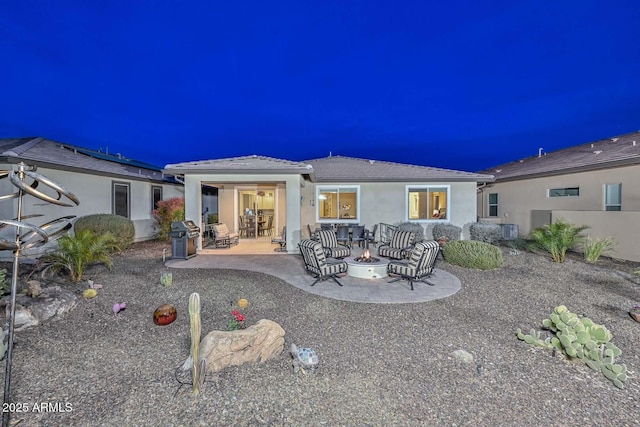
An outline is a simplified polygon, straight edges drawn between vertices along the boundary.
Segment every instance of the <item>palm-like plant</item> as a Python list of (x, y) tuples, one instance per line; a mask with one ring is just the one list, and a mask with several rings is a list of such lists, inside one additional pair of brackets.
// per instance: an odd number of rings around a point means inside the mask
[(535, 229), (530, 233), (530, 237), (534, 244), (550, 254), (554, 262), (561, 263), (565, 261), (566, 252), (577, 244), (581, 239), (580, 233), (589, 227), (585, 225), (578, 226), (568, 223), (560, 218), (553, 223)]
[(76, 282), (80, 281), (86, 268), (92, 264), (101, 263), (111, 269), (113, 265), (110, 255), (112, 251), (117, 250), (116, 239), (112, 233), (108, 232), (103, 234), (97, 235), (91, 230), (82, 230), (73, 235), (68, 235), (61, 237), (58, 241), (59, 247), (57, 251), (48, 255), (43, 259), (46, 265), (43, 274), (50, 270), (56, 272), (63, 270), (68, 271), (70, 276), (71, 281)]

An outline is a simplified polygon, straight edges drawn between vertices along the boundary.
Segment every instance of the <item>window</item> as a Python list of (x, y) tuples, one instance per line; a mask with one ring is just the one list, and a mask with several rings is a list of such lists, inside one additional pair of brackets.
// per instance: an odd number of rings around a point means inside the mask
[(161, 186), (152, 186), (152, 210), (154, 210), (158, 208), (158, 202), (162, 200), (162, 198), (163, 190)]
[(497, 217), (498, 215), (498, 193), (489, 193), (488, 198), (489, 213), (489, 217)]
[(579, 187), (571, 187), (569, 188), (561, 188), (549, 189), (548, 192), (548, 196), (551, 197), (568, 197), (579, 196)]
[(326, 187), (318, 187), (317, 192), (317, 212), (319, 221), (326, 220), (336, 220), (340, 219), (357, 221), (359, 218), (359, 186), (328, 186)]
[(129, 183), (117, 182), (113, 181), (112, 184), (112, 209), (114, 214), (122, 216), (128, 218), (130, 217), (130, 197), (129, 193), (130, 187)]
[(605, 211), (621, 211), (621, 183), (616, 184), (605, 184)]
[(448, 197), (449, 193), (449, 186), (407, 186), (407, 216), (408, 220), (441, 220), (449, 218), (447, 210), (449, 203)]

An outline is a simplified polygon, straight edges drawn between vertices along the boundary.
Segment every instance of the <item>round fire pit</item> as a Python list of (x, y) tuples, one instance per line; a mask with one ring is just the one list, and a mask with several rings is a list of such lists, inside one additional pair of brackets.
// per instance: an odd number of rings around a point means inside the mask
[(367, 279), (378, 279), (387, 277), (387, 268), (388, 260), (372, 257), (365, 258), (359, 257), (348, 257), (343, 260), (348, 264), (348, 269), (347, 274), (352, 277)]

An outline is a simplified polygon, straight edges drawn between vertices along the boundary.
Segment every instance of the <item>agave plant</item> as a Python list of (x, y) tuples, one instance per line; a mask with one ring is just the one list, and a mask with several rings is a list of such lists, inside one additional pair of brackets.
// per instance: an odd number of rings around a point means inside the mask
[(92, 264), (101, 263), (111, 269), (113, 265), (110, 255), (112, 251), (117, 250), (116, 239), (110, 232), (100, 235), (96, 235), (92, 230), (82, 230), (73, 235), (67, 235), (58, 239), (59, 248), (55, 252), (44, 257), (45, 267), (42, 273), (65, 271), (69, 273), (71, 281), (76, 282), (82, 280), (85, 269)]
[(578, 226), (568, 223), (560, 218), (553, 223), (535, 229), (530, 233), (530, 237), (534, 244), (550, 254), (554, 262), (560, 263), (565, 262), (566, 252), (581, 241), (580, 233), (589, 227), (585, 225)]

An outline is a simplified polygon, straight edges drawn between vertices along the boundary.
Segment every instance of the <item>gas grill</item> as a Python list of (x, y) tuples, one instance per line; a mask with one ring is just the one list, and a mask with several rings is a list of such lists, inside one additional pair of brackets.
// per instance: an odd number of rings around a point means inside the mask
[(172, 239), (172, 259), (187, 259), (196, 255), (196, 244), (200, 234), (200, 229), (191, 219), (186, 221), (180, 221), (172, 222), (171, 226), (171, 230), (168, 234)]

